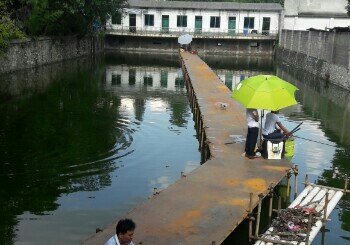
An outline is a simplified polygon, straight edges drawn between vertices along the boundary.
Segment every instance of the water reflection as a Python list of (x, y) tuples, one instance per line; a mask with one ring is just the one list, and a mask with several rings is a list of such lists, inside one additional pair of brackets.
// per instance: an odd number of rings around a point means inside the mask
[[(191, 113), (177, 55), (128, 54), (112, 53), (92, 64), (86, 59), (58, 64), (31, 71), (15, 73), (0, 78), (0, 166), (1, 170), (0, 203), (2, 216), (0, 220), (1, 244), (11, 244), (16, 241), (32, 244), (76, 244), (93, 233), (96, 227), (101, 227), (146, 199), (155, 187), (161, 190), (178, 179), (181, 171), (188, 172), (200, 165), (200, 157)], [(297, 93), (298, 105), (284, 110), (283, 122), (291, 128), (299, 121), (305, 121), (299, 135), (336, 146), (329, 146), (297, 139), (293, 162), (299, 165), (301, 173), (312, 173), (311, 179), (326, 185), (342, 187), (343, 174), (350, 174), (349, 161), (350, 135), (346, 129), (349, 122), (349, 97), (347, 92), (287, 67), (277, 68), (277, 75), (296, 84), (301, 89)], [(205, 60), (215, 71), (223, 83), (231, 89), (248, 76), (260, 74), (273, 74), (272, 59), (205, 56)], [(329, 240), (336, 244), (342, 244), (349, 235), (349, 197), (345, 196), (327, 227), (331, 227), (333, 236)]]
[(0, 226), (1, 238), (1, 244), (11, 244), (14, 236), (13, 227), (17, 222), (16, 216), (28, 211), (34, 214), (42, 214), (58, 209), (57, 197), (63, 193), (97, 190), (112, 183), (109, 173), (115, 169), (113, 161), (119, 157), (116, 153), (121, 149), (127, 149), (130, 144), (130, 137), (125, 136), (126, 128), (122, 125), (115, 127), (115, 122), (123, 119), (116, 109), (121, 100), (117, 97), (110, 98), (96, 87), (103, 74), (100, 69), (95, 70), (93, 74), (85, 68), (76, 72), (75, 68), (81, 68), (81, 63), (72, 63), (72, 69), (56, 67), (58, 71), (65, 70), (64, 74), (57, 73), (55, 78), (48, 79), (48, 75), (43, 77), (42, 74), (51, 74), (51, 71), (43, 70), (34, 74), (22, 74), (24, 79), (18, 76), (9, 75), (1, 79), (2, 88), (0, 112), (2, 116), (0, 123), (0, 166), (1, 170), (0, 187), (0, 203), (2, 216)]
[[(136, 63), (132, 65), (118, 65), (124, 57), (113, 56), (105, 59), (110, 62), (106, 67), (103, 59), (94, 64), (86, 60), (73, 61), (41, 68), (34, 71), (26, 71), (2, 76), (0, 80), (0, 112), (2, 116), (0, 123), (0, 165), (1, 171), (0, 190), (1, 222), (0, 220), (1, 244), (12, 244), (16, 241), (31, 244), (76, 244), (91, 234), (97, 226), (101, 227), (110, 222), (112, 218), (129, 210), (148, 195), (155, 186), (159, 189), (164, 188), (179, 178), (181, 171), (190, 171), (199, 166), (200, 158), (194, 127), (183, 81), (178, 68), (158, 65), (153, 67)], [(173, 145), (182, 153), (180, 157), (177, 151), (172, 150)]]

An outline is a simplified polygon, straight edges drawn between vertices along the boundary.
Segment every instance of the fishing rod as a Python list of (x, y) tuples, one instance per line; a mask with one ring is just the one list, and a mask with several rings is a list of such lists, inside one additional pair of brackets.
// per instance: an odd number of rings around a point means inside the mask
[(300, 126), (304, 123), (302, 122), (295, 127), (295, 128), (290, 131), (290, 134), (292, 134), (299, 130), (300, 130)]
[(298, 136), (294, 135), (294, 137), (305, 140), (321, 144), (334, 147), (338, 147), (335, 145), (333, 145), (325, 143), (319, 141), (313, 140), (306, 138), (305, 138)]

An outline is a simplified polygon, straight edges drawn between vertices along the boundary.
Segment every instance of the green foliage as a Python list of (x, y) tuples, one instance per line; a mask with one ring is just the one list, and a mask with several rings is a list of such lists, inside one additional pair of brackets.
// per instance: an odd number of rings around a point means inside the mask
[(25, 37), (24, 33), (20, 30), (10, 18), (6, 11), (6, 6), (3, 0), (1, 0), (0, 3), (0, 54), (4, 53), (8, 48), (11, 40), (14, 39), (22, 39)]
[(0, 0), (3, 5), (7, 7), (7, 13), (14, 22), (18, 26), (26, 33), (32, 36), (47, 35), (51, 36), (72, 35), (78, 35), (83, 36), (89, 33), (95, 32), (103, 27), (107, 19), (125, 5), (125, 0)]
[(348, 0), (348, 3), (346, 7), (347, 13), (349, 17), (350, 15), (350, 0)]

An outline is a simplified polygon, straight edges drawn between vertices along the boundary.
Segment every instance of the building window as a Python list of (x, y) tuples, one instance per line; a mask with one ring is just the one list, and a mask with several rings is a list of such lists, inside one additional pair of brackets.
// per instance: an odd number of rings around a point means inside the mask
[(210, 28), (220, 28), (220, 17), (218, 16), (211, 16), (210, 19)]
[(154, 15), (146, 14), (144, 15), (145, 19), (144, 20), (145, 26), (154, 26)]
[(144, 85), (147, 86), (152, 86), (153, 84), (153, 77), (150, 75), (145, 75), (144, 78)]
[(270, 19), (271, 21), (270, 17), (263, 17), (262, 32), (264, 35), (268, 35), (270, 30)]
[(178, 15), (177, 18), (177, 27), (187, 27), (187, 16), (183, 15)]
[(254, 29), (254, 17), (245, 17), (244, 20), (244, 28), (247, 29)]
[(181, 76), (181, 78), (177, 77), (179, 78), (175, 78), (175, 87), (176, 87), (179, 88), (177, 87), (184, 88), (184, 80)]
[(112, 15), (112, 24), (116, 25), (120, 25), (121, 24), (122, 14), (119, 12), (115, 13)]
[(121, 85), (121, 75), (119, 74), (112, 74), (112, 78), (111, 83), (113, 85)]
[(130, 69), (129, 72), (129, 85), (135, 85), (136, 81), (136, 70), (134, 69)]
[(161, 70), (161, 87), (165, 87), (165, 88), (167, 87), (168, 79), (168, 72), (166, 71)]

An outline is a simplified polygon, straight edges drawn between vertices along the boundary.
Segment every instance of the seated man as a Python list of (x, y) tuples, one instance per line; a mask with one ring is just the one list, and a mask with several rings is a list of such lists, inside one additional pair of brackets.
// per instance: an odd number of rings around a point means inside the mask
[(134, 231), (136, 226), (134, 222), (130, 219), (123, 219), (119, 221), (116, 227), (116, 235), (112, 236), (105, 244), (106, 245), (134, 245), (134, 243), (132, 242)]
[[(265, 123), (263, 130), (263, 137), (266, 139), (280, 139), (282, 140), (285, 136), (289, 136), (291, 134), (290, 133), (282, 124), (277, 114), (279, 112), (277, 111), (270, 111), (272, 112), (266, 114), (266, 118)], [(282, 129), (283, 133), (281, 131)]]

